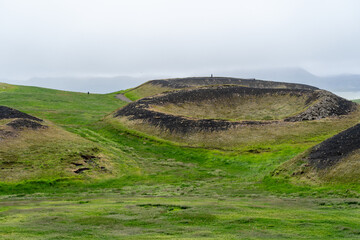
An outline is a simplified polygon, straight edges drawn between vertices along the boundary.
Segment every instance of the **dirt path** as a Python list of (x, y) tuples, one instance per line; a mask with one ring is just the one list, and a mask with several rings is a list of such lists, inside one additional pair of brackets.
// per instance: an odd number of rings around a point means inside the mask
[(115, 97), (123, 101), (131, 103), (129, 102), (134, 102), (122, 94), (117, 94)]

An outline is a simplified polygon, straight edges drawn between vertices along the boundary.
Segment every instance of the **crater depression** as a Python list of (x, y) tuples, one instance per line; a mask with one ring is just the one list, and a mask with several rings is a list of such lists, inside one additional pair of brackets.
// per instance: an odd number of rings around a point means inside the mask
[(326, 91), (322, 90), (288, 89), (254, 88), (232, 85), (227, 86), (214, 86), (174, 91), (165, 93), (151, 97), (141, 99), (135, 102), (129, 104), (115, 113), (115, 117), (127, 116), (131, 120), (142, 120), (152, 125), (172, 132), (211, 131), (223, 130), (240, 125), (253, 125), (277, 123), (280, 121), (285, 122), (292, 122), (308, 120), (316, 120), (329, 117), (333, 117), (347, 114), (353, 111), (357, 108), (355, 103), (346, 100)]

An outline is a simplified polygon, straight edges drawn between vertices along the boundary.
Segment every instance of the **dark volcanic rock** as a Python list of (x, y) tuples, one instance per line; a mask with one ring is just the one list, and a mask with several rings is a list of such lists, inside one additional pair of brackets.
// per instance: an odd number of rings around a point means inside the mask
[(17, 119), (13, 121), (12, 121), (6, 125), (10, 126), (15, 129), (18, 130), (26, 128), (29, 128), (34, 130), (42, 128), (47, 128), (47, 126), (45, 126), (35, 121), (34, 121), (27, 119)]
[(269, 81), (260, 80), (252, 79), (230, 78), (224, 77), (190, 77), (188, 78), (167, 79), (159, 80), (154, 80), (147, 82), (153, 85), (159, 85), (163, 87), (178, 89), (192, 87), (197, 86), (220, 85), (228, 84), (231, 85), (240, 85), (253, 88), (279, 88), (292, 89), (313, 90), (317, 90), (318, 88), (311, 86), (303, 84), (290, 83)]
[(129, 104), (115, 113), (113, 117), (126, 116), (133, 120), (141, 120), (147, 122), (152, 125), (171, 132), (185, 133), (189, 132), (206, 131), (213, 131), (226, 130), (230, 128), (242, 125), (259, 125), (279, 123), (279, 121), (233, 121), (209, 119), (195, 119), (158, 112), (150, 109), (150, 105), (160, 105), (168, 103), (199, 102), (220, 97), (224, 98), (234, 95), (251, 96), (272, 95), (276, 97), (280, 95), (307, 96), (306, 104), (310, 106), (303, 112), (295, 116), (285, 119), (285, 121), (296, 121), (311, 120), (340, 115), (347, 114), (357, 108), (357, 104), (346, 100), (326, 91), (318, 90), (287, 89), (251, 88), (232, 85), (230, 86), (216, 86), (199, 88), (188, 90), (179, 90), (151, 97), (141, 99), (135, 102)]
[(310, 153), (308, 159), (310, 164), (314, 166), (319, 169), (324, 169), (332, 166), (339, 162), (342, 158), (346, 156), (355, 150), (360, 149), (360, 124), (359, 124), (346, 130), (326, 140), (313, 148)]
[(357, 108), (357, 104), (346, 100), (326, 91), (318, 90), (286, 89), (254, 88), (245, 87), (230, 85), (232, 86), (217, 86), (175, 91), (152, 97), (144, 98), (129, 104), (115, 113), (114, 117), (127, 116), (132, 120), (142, 120), (147, 122), (152, 125), (171, 132), (175, 132), (184, 133), (198, 131), (213, 131), (226, 130), (233, 127), (241, 125), (258, 125), (278, 123), (280, 121), (233, 121), (209, 119), (195, 119), (158, 112), (150, 109), (150, 105), (162, 105), (168, 103), (200, 102), (205, 100), (228, 97), (232, 95), (253, 96), (270, 95), (277, 96), (281, 95), (306, 96), (307, 98), (306, 102), (309, 106), (307, 110), (295, 116), (285, 119), (285, 121), (296, 121), (311, 120), (340, 115), (347, 114)]
[(321, 90), (323, 91), (318, 91), (318, 95), (317, 97), (318, 101), (303, 112), (295, 116), (290, 117), (285, 119), (285, 121), (296, 122), (296, 121), (313, 120), (336, 116), (345, 115), (351, 112), (356, 110), (357, 104), (335, 95), (327, 91)]
[(115, 113), (114, 117), (123, 116), (129, 116), (131, 120), (143, 120), (154, 126), (174, 132), (183, 133), (201, 131), (215, 131), (226, 130), (233, 127), (241, 125), (260, 125), (276, 123), (279, 121), (239, 121), (237, 122), (224, 120), (206, 119), (194, 119), (157, 112), (149, 109), (150, 105), (159, 105), (167, 103), (176, 103), (200, 101), (220, 97), (229, 96), (232, 94), (245, 94), (255, 96), (265, 94), (295, 94), (299, 95), (304, 94), (312, 94), (312, 92), (307, 90), (275, 89), (266, 89), (252, 88), (237, 86), (218, 86), (216, 87), (199, 88), (197, 89), (176, 91), (160, 95), (153, 97), (145, 98), (129, 104)]
[(248, 121), (240, 122), (232, 122), (224, 120), (204, 119), (195, 120), (179, 116), (171, 115), (149, 110), (144, 108), (139, 108), (136, 105), (128, 106), (118, 111), (115, 115), (115, 117), (122, 116), (130, 116), (130, 120), (142, 120), (147, 122), (152, 125), (168, 130), (172, 132), (184, 133), (198, 131), (208, 131), (208, 132), (224, 130), (240, 125), (254, 125), (269, 124), (273, 122)]
[(39, 121), (43, 121), (41, 119), (37, 118), (22, 112), (15, 109), (4, 106), (0, 106), (0, 120), (3, 119), (19, 118), (28, 119)]
[(215, 86), (199, 88), (187, 90), (182, 90), (174, 91), (160, 95), (152, 97), (142, 99), (137, 101), (139, 103), (138, 105), (149, 107), (149, 105), (160, 105), (168, 103), (173, 103), (175, 104), (187, 102), (199, 102), (210, 99), (231, 97), (233, 95), (251, 96), (274, 95), (286, 95), (288, 94), (298, 96), (306, 95), (310, 99), (317, 99), (318, 95), (316, 92), (308, 90), (290, 89), (281, 89), (259, 88), (252, 88), (233, 85), (225, 85), (223, 86)]

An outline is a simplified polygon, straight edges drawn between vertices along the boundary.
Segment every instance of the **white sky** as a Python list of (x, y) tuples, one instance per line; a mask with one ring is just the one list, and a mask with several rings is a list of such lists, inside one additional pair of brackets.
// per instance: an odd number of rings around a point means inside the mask
[(324, 75), (344, 73), (360, 73), (360, 0), (354, 0), (123, 0), (0, 0), (0, 78), (17, 78), (69, 76), (163, 74), (171, 73), (190, 74), (200, 71), (290, 67), (302, 67), (316, 74)]

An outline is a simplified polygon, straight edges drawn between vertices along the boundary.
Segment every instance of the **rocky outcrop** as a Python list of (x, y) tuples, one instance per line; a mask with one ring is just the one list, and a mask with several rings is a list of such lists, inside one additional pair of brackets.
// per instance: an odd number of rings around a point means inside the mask
[(357, 109), (357, 104), (335, 95), (330, 92), (322, 90), (317, 92), (317, 101), (303, 112), (295, 116), (290, 117), (285, 119), (285, 121), (295, 122), (297, 121), (312, 120), (316, 120), (324, 118), (345, 115)]

